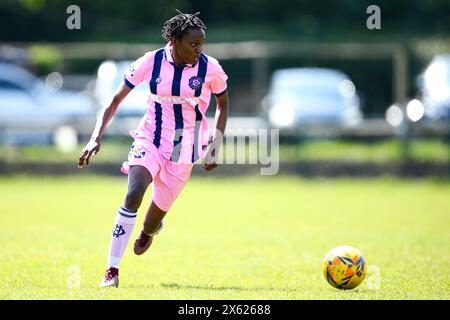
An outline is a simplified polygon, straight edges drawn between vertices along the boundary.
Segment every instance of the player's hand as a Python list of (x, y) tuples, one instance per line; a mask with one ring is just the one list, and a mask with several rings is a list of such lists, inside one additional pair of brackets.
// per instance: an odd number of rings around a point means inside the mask
[(89, 162), (90, 158), (94, 156), (99, 152), (100, 148), (100, 140), (98, 139), (91, 139), (87, 144), (82, 150), (80, 153), (78, 167), (82, 168), (84, 164), (89, 165)]
[(206, 155), (204, 160), (203, 167), (206, 171), (210, 171), (217, 167), (218, 166), (216, 156), (216, 149), (214, 145), (214, 143), (211, 143), (209, 147), (209, 149)]
[(203, 167), (206, 171), (210, 171), (217, 167), (217, 163), (205, 163), (204, 162)]

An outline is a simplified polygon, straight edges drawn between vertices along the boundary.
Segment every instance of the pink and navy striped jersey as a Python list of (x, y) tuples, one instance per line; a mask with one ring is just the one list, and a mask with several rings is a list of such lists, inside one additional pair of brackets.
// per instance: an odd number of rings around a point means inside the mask
[(172, 55), (172, 47), (169, 42), (166, 47), (149, 52), (134, 62), (124, 76), (124, 81), (127, 86), (132, 88), (144, 81), (148, 84), (150, 92), (148, 100), (148, 111), (141, 120), (137, 130), (131, 135), (145, 137), (155, 145), (164, 158), (180, 163), (193, 163), (204, 157), (208, 139), (208, 124), (205, 114), (210, 102), (211, 94), (219, 96), (225, 93), (227, 89), (227, 76), (217, 60), (202, 53), (199, 59), (195, 64), (178, 66), (174, 63)]

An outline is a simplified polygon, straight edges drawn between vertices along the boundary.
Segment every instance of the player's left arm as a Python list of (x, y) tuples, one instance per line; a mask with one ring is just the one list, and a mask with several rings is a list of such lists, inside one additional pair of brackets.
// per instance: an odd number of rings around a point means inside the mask
[(219, 150), (226, 127), (228, 116), (229, 103), (228, 98), (228, 90), (220, 95), (216, 95), (216, 106), (217, 104), (215, 115), (215, 129), (213, 138), (212, 142), (209, 146), (209, 149), (205, 158), (205, 162), (203, 166), (206, 171), (209, 171), (217, 167), (217, 158), (219, 155)]

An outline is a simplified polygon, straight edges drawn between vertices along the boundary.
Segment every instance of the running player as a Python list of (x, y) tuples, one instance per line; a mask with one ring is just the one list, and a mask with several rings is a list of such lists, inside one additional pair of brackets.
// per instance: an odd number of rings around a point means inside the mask
[[(116, 91), (110, 102), (104, 107), (98, 117), (91, 139), (79, 154), (79, 168), (88, 165), (90, 158), (99, 152), (103, 133), (107, 125), (114, 115), (121, 102), (134, 87), (144, 81), (149, 87), (148, 110), (141, 120), (137, 129), (130, 134), (134, 139), (126, 162), (121, 166), (121, 171), (128, 175), (128, 191), (122, 204), (118, 210), (111, 238), (107, 269), (101, 287), (118, 287), (119, 281), (118, 275), (120, 263), (136, 221), (137, 212), (148, 186), (153, 182), (152, 200), (147, 211), (141, 231), (134, 244), (134, 252), (138, 255), (143, 254), (150, 246), (154, 236), (163, 228), (163, 218), (188, 181), (194, 164), (199, 159), (204, 159), (203, 169), (210, 171), (216, 167), (217, 148), (225, 130), (228, 114), (227, 76), (216, 59), (202, 53), (206, 27), (199, 17), (199, 13), (187, 14), (180, 13), (164, 23), (162, 34), (168, 44), (163, 48), (149, 52), (134, 62), (124, 76), (123, 82)], [(208, 128), (206, 112), (210, 102), (211, 94), (215, 95), (217, 106), (215, 117), (215, 133), (208, 148)]]

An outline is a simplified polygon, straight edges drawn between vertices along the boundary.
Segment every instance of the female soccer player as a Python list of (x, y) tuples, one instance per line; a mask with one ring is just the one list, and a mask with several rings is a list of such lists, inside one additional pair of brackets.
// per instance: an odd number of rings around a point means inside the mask
[[(121, 166), (121, 171), (128, 175), (128, 191), (122, 204), (118, 210), (110, 244), (108, 266), (101, 287), (118, 287), (119, 281), (118, 274), (120, 262), (135, 224), (138, 209), (148, 186), (153, 180), (153, 195), (141, 231), (134, 244), (134, 252), (138, 255), (143, 254), (150, 246), (154, 236), (163, 228), (163, 219), (189, 179), (194, 163), (200, 158), (204, 159), (203, 167), (207, 172), (217, 167), (217, 148), (225, 130), (228, 114), (227, 76), (216, 59), (202, 53), (205, 36), (205, 24), (199, 19), (198, 14), (186, 14), (180, 13), (164, 23), (162, 34), (168, 44), (163, 48), (149, 52), (134, 62), (124, 76), (123, 81), (108, 104), (100, 112), (90, 140), (80, 153), (78, 166), (89, 165), (90, 158), (99, 152), (103, 133), (107, 125), (114, 115), (121, 102), (134, 87), (144, 80), (149, 86), (148, 110), (141, 120), (137, 130), (130, 132), (134, 140), (126, 162)], [(210, 102), (211, 94), (215, 95), (217, 106), (215, 117), (215, 132), (208, 150), (208, 128), (205, 114)]]

